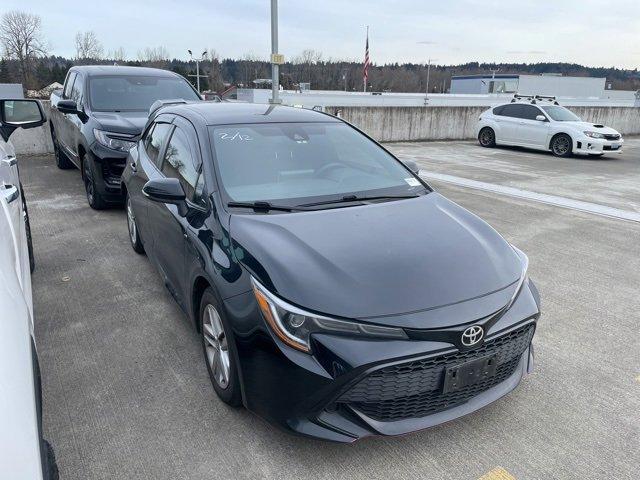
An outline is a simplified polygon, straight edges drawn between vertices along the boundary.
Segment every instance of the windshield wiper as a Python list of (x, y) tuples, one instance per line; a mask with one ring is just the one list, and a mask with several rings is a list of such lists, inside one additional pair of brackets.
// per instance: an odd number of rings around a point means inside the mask
[(244, 202), (236, 201), (232, 201), (227, 203), (227, 207), (238, 208), (250, 208), (257, 211), (290, 211), (288, 212), (297, 211), (306, 211), (311, 209), (304, 208), (300, 206), (291, 206), (271, 204), (271, 203), (264, 201)]
[(408, 195), (391, 195), (369, 196), (346, 195), (338, 199), (335, 199), (318, 202), (299, 205), (296, 207), (311, 207), (315, 206), (341, 203), (354, 202), (360, 202), (380, 200), (394, 200), (415, 198), (422, 195), (416, 194), (410, 194)]

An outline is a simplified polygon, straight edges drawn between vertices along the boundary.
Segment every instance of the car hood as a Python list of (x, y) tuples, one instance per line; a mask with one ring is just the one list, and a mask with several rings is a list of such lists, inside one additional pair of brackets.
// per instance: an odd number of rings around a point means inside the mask
[(596, 124), (589, 122), (585, 122), (579, 121), (581, 122), (559, 122), (563, 124), (568, 124), (584, 131), (593, 131), (598, 133), (607, 134), (619, 134), (619, 132), (609, 127), (607, 127), (601, 124)]
[(113, 112), (94, 112), (92, 115), (94, 118), (100, 125), (103, 130), (119, 133), (133, 134), (137, 135), (141, 133), (148, 119), (148, 112), (123, 112), (117, 113)]
[[(338, 209), (286, 214), (254, 215), (233, 215), (230, 224), (236, 257), (258, 280), (282, 298), (305, 309), (338, 317), (369, 319), (373, 322), (407, 327), (424, 328), (463, 323), (494, 312), (505, 306), (513, 295), (522, 271), (521, 260), (512, 247), (493, 229), (481, 219), (437, 193), (431, 193), (418, 198)], [(433, 314), (434, 309), (452, 307), (470, 318), (452, 315), (446, 320)], [(467, 307), (476, 302), (482, 303), (481, 309)]]

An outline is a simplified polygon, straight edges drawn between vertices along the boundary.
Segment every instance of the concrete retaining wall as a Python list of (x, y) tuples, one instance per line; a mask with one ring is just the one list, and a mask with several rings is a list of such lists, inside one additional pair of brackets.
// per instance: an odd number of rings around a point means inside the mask
[[(392, 142), (397, 141), (459, 140), (474, 139), (477, 119), (486, 108), (485, 106), (461, 106), (397, 107), (355, 107), (327, 107), (327, 111), (334, 114), (339, 111), (342, 118), (357, 126), (378, 141)], [(640, 107), (598, 107), (594, 106), (582, 107), (570, 107), (576, 114), (586, 121), (605, 124), (619, 131), (624, 135), (640, 135)], [(34, 129), (16, 131), (11, 138), (17, 154), (46, 154), (54, 152), (48, 123), (41, 127)], [(47, 117), (50, 111), (50, 101), (42, 101)]]
[[(21, 129), (16, 130), (12, 135), (10, 139), (14, 147), (17, 154), (28, 154), (33, 155), (53, 153), (53, 144), (52, 144), (49, 121), (42, 126), (37, 128), (25, 130)], [(48, 119), (51, 108), (49, 101), (41, 101)]]
[[(335, 114), (339, 111), (342, 118), (360, 128), (376, 140), (388, 142), (401, 141), (455, 140), (474, 139), (477, 119), (486, 107), (459, 106), (449, 107), (433, 106), (429, 107), (328, 107), (326, 111)], [(632, 107), (572, 107), (571, 110), (586, 121), (605, 124), (619, 131), (624, 135), (640, 135), (640, 108)]]

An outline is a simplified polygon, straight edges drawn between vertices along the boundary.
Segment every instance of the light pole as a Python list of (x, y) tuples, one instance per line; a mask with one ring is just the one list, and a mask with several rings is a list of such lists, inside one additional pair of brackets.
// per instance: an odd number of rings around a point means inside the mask
[[(200, 61), (202, 61), (207, 53), (206, 49), (205, 51), (203, 51), (200, 58), (199, 59), (195, 59), (196, 65), (196, 73), (195, 78), (196, 76), (197, 90), (200, 95), (201, 90), (200, 89), (200, 80), (201, 76), (199, 70), (199, 65)], [(194, 60), (191, 50), (188, 50), (191, 59)], [(192, 77), (195, 75), (187, 75)], [(203, 78), (206, 75), (202, 75)]]
[(279, 95), (279, 65), (285, 62), (283, 56), (278, 54), (278, 5), (277, 0), (271, 0), (271, 52), (272, 74), (272, 97), (269, 102), (272, 104), (280, 104), (281, 102)]
[(426, 99), (428, 99), (429, 88), (430, 76), (430, 69), (431, 63), (433, 59), (429, 58), (428, 61), (427, 77), (426, 82)]

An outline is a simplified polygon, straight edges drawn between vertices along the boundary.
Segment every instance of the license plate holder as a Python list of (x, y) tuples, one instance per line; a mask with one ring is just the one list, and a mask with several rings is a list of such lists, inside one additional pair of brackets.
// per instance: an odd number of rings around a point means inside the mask
[(496, 374), (497, 362), (496, 353), (476, 359), (457, 365), (450, 367), (445, 370), (445, 376), (444, 380), (443, 393), (449, 393), (457, 391), (468, 386), (474, 385)]

